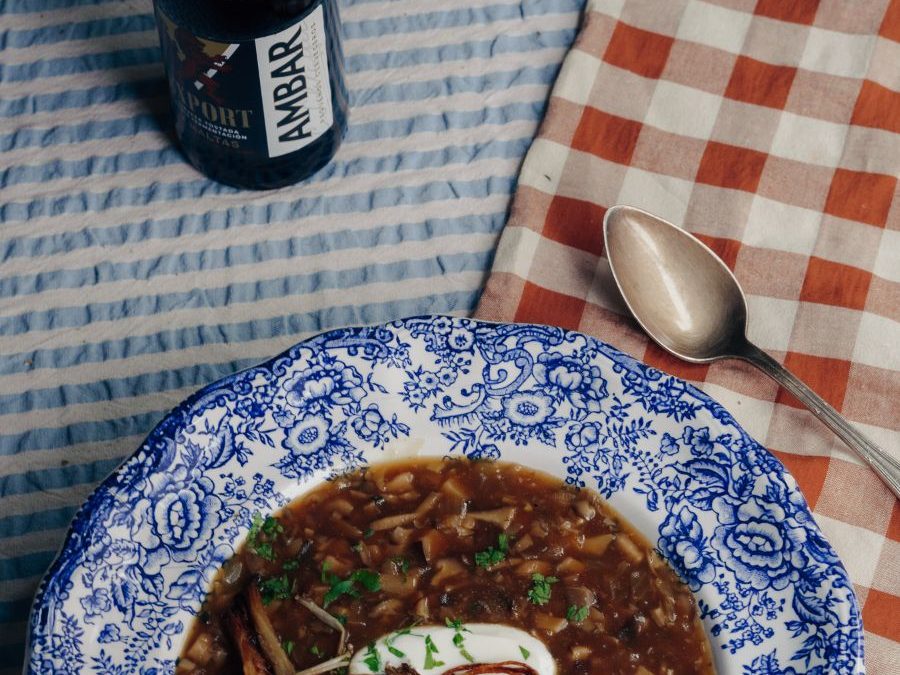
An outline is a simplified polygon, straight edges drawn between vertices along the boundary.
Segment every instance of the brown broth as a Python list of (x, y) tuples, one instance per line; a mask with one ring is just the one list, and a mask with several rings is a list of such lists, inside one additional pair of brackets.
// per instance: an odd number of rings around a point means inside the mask
[[(192, 629), (176, 671), (177, 675), (237, 675), (244, 672), (229, 627), (229, 615), (254, 583), (261, 591), (266, 613), (280, 641), (290, 648), (289, 663), (298, 671), (337, 655), (338, 632), (323, 623), (298, 601), (305, 598), (341, 617), (353, 649), (360, 649), (381, 636), (417, 622), (443, 625), (447, 619), (465, 622), (500, 623), (524, 629), (547, 644), (560, 673), (632, 673), (666, 675), (714, 672), (709, 647), (692, 594), (648, 542), (591, 490), (576, 490), (545, 474), (511, 463), (429, 459), (375, 465), (328, 482), (289, 504), (223, 566)], [(557, 578), (544, 605), (535, 584), (534, 573)], [(363, 580), (334, 587), (358, 570), (371, 571)], [(369, 591), (362, 582), (378, 578), (379, 590)], [(325, 594), (343, 588), (353, 589), (332, 599)]]

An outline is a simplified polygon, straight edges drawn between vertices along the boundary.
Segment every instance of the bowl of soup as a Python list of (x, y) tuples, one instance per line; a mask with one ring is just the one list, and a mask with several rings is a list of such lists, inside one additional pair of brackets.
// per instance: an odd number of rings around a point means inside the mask
[(271, 516), (258, 515), (246, 544), (223, 567), (205, 601), (176, 668), (176, 674), (295, 673), (325, 664), (348, 668), (351, 675), (405, 667), (418, 672), (507, 672), (481, 669), (500, 666), (535, 674), (613, 672), (713, 674), (711, 653), (693, 594), (652, 546), (595, 492), (521, 466), (500, 461), (429, 458), (377, 464), (332, 479)]
[(546, 326), (494, 324), (444, 317), (421, 317), (376, 327), (345, 329), (318, 336), (255, 368), (236, 374), (195, 394), (166, 417), (135, 454), (101, 485), (82, 508), (37, 595), (30, 624), (27, 672), (228, 675), (343, 673), (466, 675), (497, 673), (632, 673), (662, 675), (697, 673), (863, 672), (859, 609), (845, 570), (812, 519), (806, 503), (782, 465), (738, 426), (728, 411), (700, 391), (587, 336)]

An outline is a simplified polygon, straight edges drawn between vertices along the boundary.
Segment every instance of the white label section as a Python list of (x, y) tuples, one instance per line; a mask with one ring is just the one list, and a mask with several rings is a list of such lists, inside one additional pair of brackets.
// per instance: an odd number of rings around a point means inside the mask
[(332, 126), (333, 120), (323, 7), (319, 6), (300, 22), (276, 34), (260, 38), (255, 41), (260, 74), (260, 82), (269, 157), (277, 157), (299, 150), (313, 142)]

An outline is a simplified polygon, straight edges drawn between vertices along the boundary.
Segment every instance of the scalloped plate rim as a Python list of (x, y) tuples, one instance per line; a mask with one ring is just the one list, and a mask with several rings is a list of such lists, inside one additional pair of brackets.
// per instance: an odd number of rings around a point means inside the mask
[[(91, 525), (95, 502), (107, 491), (116, 487), (116, 478), (124, 469), (137, 461), (139, 453), (150, 440), (157, 436), (168, 420), (181, 411), (185, 411), (211, 391), (221, 388), (248, 373), (265, 369), (282, 359), (289, 358), (292, 352), (311, 343), (348, 330), (387, 328), (403, 329), (413, 322), (445, 317), (454, 322), (461, 321), (479, 325), (500, 327), (507, 326), (547, 328), (560, 331), (566, 335), (575, 335), (603, 345), (621, 359), (656, 370), (680, 383), (697, 399), (708, 404), (714, 404), (727, 412), (728, 408), (690, 382), (642, 362), (601, 339), (579, 331), (546, 324), (494, 321), (441, 314), (426, 314), (406, 317), (382, 323), (334, 328), (311, 335), (295, 343), (273, 356), (229, 374), (200, 388), (167, 411), (154, 426), (133, 452), (128, 455), (96, 485), (75, 512), (52, 562), (42, 576), (33, 598), (27, 621), (23, 673), (29, 673), (30, 657), (33, 649), (34, 629), (39, 624), (41, 611), (53, 606), (55, 599), (46, 595), (51, 581), (67, 563), (67, 557), (74, 555), (80, 549), (71, 547), (75, 544), (79, 529)], [(759, 444), (781, 468), (784, 476), (792, 483), (791, 487), (803, 499), (803, 507), (812, 519), (812, 511), (789, 469), (766, 446)], [(847, 600), (858, 617), (862, 615), (850, 575), (837, 554), (835, 564), (851, 583)], [(863, 627), (860, 622), (855, 631), (858, 650), (858, 663), (855, 673), (865, 673)], [(754, 438), (734, 419), (733, 425), (750, 439)], [(826, 538), (826, 544), (833, 549)]]

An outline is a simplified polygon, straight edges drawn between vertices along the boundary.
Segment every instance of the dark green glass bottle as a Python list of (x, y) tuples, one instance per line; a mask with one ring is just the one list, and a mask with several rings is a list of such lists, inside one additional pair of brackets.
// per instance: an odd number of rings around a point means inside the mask
[(215, 180), (238, 187), (254, 189), (276, 188), (301, 181), (327, 164), (336, 152), (347, 129), (348, 102), (340, 35), (341, 29), (336, 0), (154, 0), (165, 68), (169, 82), (176, 133), (187, 159), (197, 168)]

